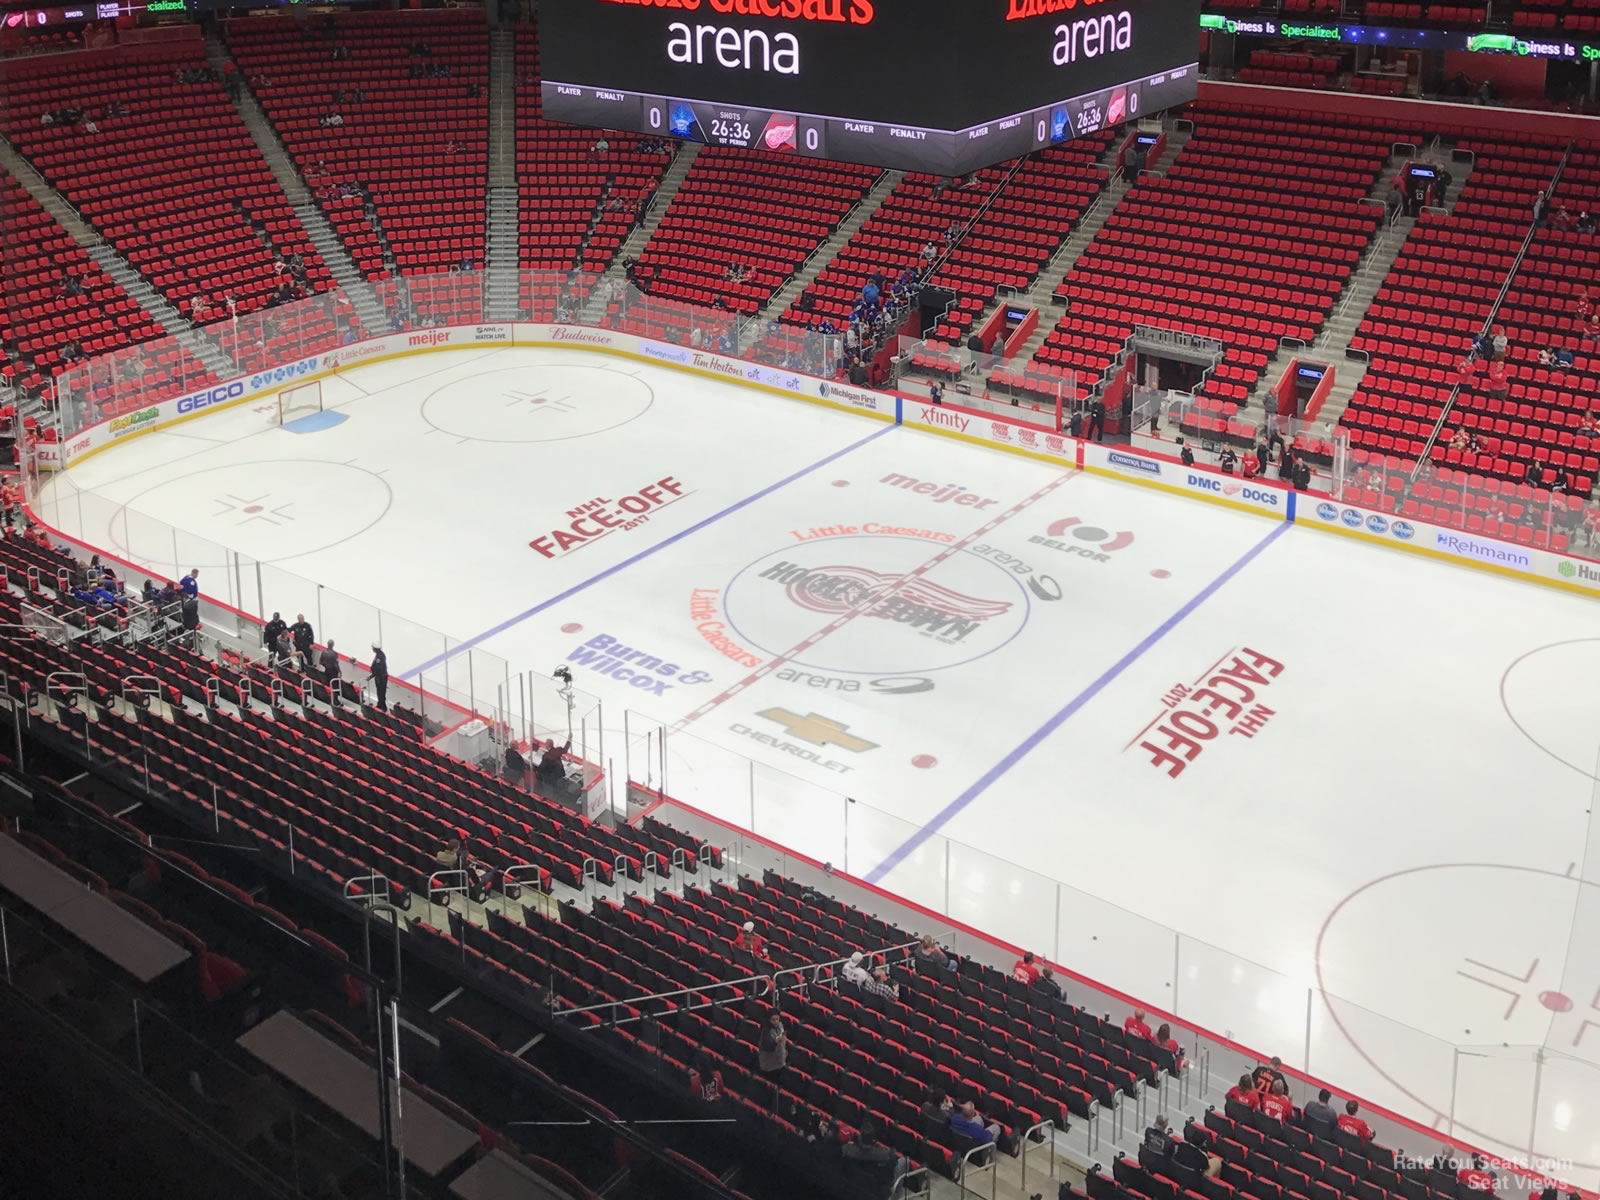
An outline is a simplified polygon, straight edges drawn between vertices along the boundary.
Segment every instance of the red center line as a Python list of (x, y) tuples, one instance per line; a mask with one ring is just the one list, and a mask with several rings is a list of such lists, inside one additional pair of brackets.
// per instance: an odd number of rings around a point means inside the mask
[(891, 588), (874, 591), (826, 625), (780, 655), (772, 659), (690, 713), (672, 727), (680, 731), (773, 672), (798, 655), (803, 653), (851, 621), (890, 597), (910, 582), (926, 574), (948, 559), (1080, 474), (1073, 470), (1056, 477), (1034, 493), (994, 517), (990, 521), (903, 576)]

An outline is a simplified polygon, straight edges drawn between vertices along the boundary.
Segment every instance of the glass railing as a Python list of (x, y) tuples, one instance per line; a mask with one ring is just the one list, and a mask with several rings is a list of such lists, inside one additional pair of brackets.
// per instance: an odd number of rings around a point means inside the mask
[[(478, 714), (505, 742), (570, 735), (583, 758), (610, 769), (614, 809), (624, 809), (624, 783), (691, 804), (762, 846), (770, 842), (849, 874), (872, 879), (918, 905), (1044, 955), (1075, 972), (1167, 1012), (1188, 1027), (1195, 1045), (1252, 1046), (1420, 1123), (1512, 1157), (1569, 1161), (1572, 1182), (1600, 1183), (1600, 1064), (1600, 1038), (1582, 1039), (1580, 1025), (1600, 978), (1570, 988), (1572, 1012), (1550, 1013), (1532, 996), (1487, 1050), (1482, 1039), (1365, 984), (1383, 971), (1343, 980), (1322, 978), (1310, 947), (1288, 955), (1293, 968), (1270, 967), (1142, 916), (1129, 908), (916, 825), (630, 711), (607, 746), (598, 701), (573, 695), (534, 663), (512, 664), (369, 603), (159, 522), (138, 508), (75, 486), (68, 471), (27, 481), (36, 511), (49, 524), (87, 545), (121, 547), (132, 561), (173, 576), (197, 564), (215, 604), (206, 621), (253, 621), (272, 611), (304, 611), (348, 645), (382, 640), (393, 662), (424, 663), (417, 686), (433, 697), (442, 727)], [(652, 297), (620, 281), (580, 275), (524, 273), (517, 277), (516, 319), (617, 329), (675, 345), (735, 354), (750, 333), (733, 314)], [(305, 363), (374, 332), (359, 325), (358, 305), (335, 293), (211, 326), (208, 331), (227, 355), (260, 374)], [(60, 430), (68, 438), (88, 421), (126, 418), (185, 385), (169, 380), (172, 364), (185, 361), (176, 343), (151, 343), (73, 368), (60, 377)], [(465, 274), (387, 281), (373, 287), (390, 328), (418, 335), (433, 327), (483, 324), (488, 340), (498, 339), (507, 315), (490, 309), (483, 278)], [(1479, 497), (1506, 496), (1484, 480), (1480, 491), (1432, 500), (1435, 522), (1469, 525), (1480, 513)], [(1350, 471), (1334, 480), (1335, 493), (1351, 504), (1370, 481)], [(1574, 943), (1568, 966), (1581, 975), (1600, 939)], [(1599, 851), (1573, 882), (1585, 889), (1600, 883)], [(782, 354), (782, 340), (760, 337), (751, 354)], [(1192, 872), (1197, 890), (1205, 864), (1181, 863), (1157, 869)]]
[[(1564, 971), (1574, 1001), (1567, 1012), (1560, 995), (1525, 992), (1513, 1017), (1495, 1027), (1506, 1043), (1451, 1035), (1447, 1013), (1458, 1010), (1365, 939), (1310, 954), (1299, 970), (1276, 969), (1141, 915), (1114, 901), (941, 834), (926, 834), (921, 825), (765, 765), (632, 710), (627, 775), (636, 804), (664, 794), (723, 825), (722, 845), (743, 865), (770, 864), (782, 872), (802, 863), (865, 880), (923, 909), (1060, 964), (1080, 979), (1066, 983), (1070, 997), (1119, 1015), (1138, 1003), (1171, 1017), (1191, 1061), (1206, 1055), (1220, 1091), (1230, 1081), (1220, 1074), (1229, 1060), (1249, 1066), (1273, 1053), (1304, 1077), (1294, 1083), (1297, 1103), (1315, 1097), (1312, 1078), (1414, 1122), (1385, 1140), (1417, 1154), (1434, 1154), (1440, 1137), (1456, 1139), (1581, 1187), (1600, 1185), (1600, 1039), (1588, 1024), (1600, 972), (1600, 940), (1587, 935), (1600, 919), (1600, 897), (1590, 919), (1588, 895), (1600, 896), (1600, 878), (1579, 875), (1559, 884), (1579, 897)], [(1183, 857), (1179, 838), (1171, 862), (1129, 853), (1129, 889), (1136, 892), (1145, 871), (1190, 877), (1197, 904), (1205, 903), (1206, 865)], [(1490, 974), (1502, 1010), (1517, 993), (1517, 981)], [(1432, 988), (1460, 983), (1447, 972)], [(1103, 845), (1069, 852), (1110, 853)]]

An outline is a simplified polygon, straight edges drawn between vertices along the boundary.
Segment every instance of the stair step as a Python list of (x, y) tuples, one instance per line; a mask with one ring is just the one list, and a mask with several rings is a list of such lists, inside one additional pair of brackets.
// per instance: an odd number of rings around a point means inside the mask
[[(309, 189), (253, 93), (246, 86), (234, 102), (246, 128), (283, 191), (302, 228), (333, 277), (341, 286), (364, 325), (373, 330), (388, 329), (388, 321), (384, 310), (320, 208), (311, 198)], [(228, 61), (228, 52), (217, 32), (209, 29), (205, 34), (208, 60), (219, 69)]]

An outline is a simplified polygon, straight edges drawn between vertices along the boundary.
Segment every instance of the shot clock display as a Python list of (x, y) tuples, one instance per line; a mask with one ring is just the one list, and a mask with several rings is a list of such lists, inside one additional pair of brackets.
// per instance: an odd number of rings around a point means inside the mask
[(542, 0), (543, 113), (551, 119), (701, 141), (957, 175), (1188, 101), (1197, 94), (1198, 0)]

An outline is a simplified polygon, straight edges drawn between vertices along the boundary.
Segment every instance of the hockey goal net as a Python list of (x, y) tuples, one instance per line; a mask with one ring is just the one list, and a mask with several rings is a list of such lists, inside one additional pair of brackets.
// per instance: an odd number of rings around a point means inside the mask
[(281, 426), (299, 418), (323, 411), (322, 381), (313, 381), (278, 392), (277, 424)]

